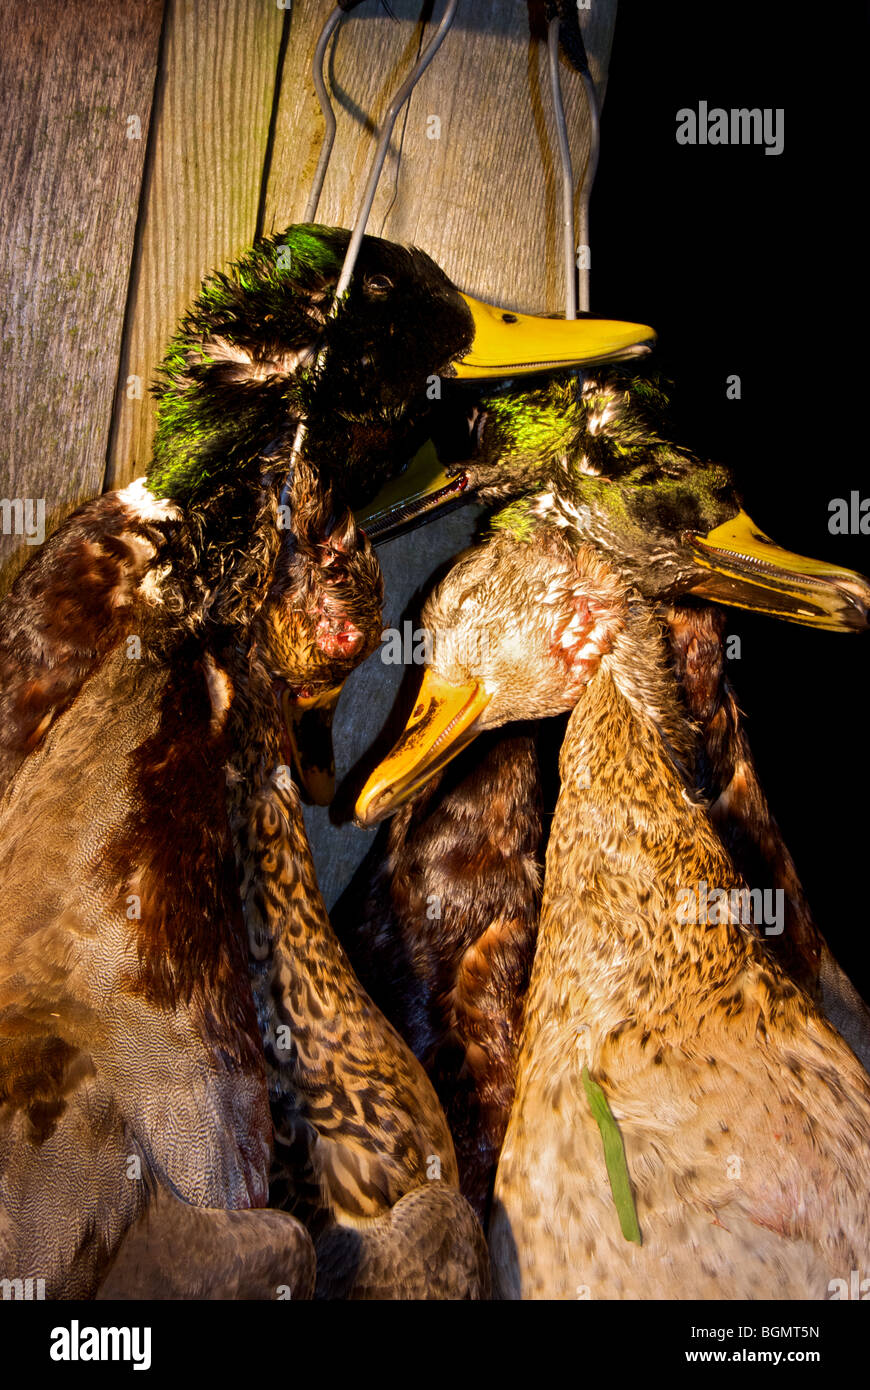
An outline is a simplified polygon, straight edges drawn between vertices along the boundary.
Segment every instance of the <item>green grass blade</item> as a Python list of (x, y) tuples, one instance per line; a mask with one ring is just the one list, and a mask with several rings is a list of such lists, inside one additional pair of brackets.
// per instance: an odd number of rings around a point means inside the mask
[(606, 1166), (612, 1194), (624, 1239), (641, 1245), (642, 1241), (627, 1165), (623, 1140), (602, 1088), (591, 1077), (585, 1064), (582, 1071), (582, 1078), (587, 1097), (602, 1138)]

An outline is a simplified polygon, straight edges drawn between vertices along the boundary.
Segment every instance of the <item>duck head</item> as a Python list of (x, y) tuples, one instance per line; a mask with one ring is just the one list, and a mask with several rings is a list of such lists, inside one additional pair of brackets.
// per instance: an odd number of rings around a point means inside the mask
[[(864, 631), (870, 621), (870, 587), (861, 574), (789, 552), (770, 539), (744, 511), (728, 468), (703, 461), (661, 436), (652, 422), (665, 400), (656, 383), (613, 370), (609, 372), (552, 381), (527, 391), (506, 390), (480, 399), (470, 423), (472, 451), (466, 462), (444, 469), (433, 455), (422, 471), (417, 501), (403, 504), (404, 525), (413, 513), (430, 515), (451, 497), (496, 502), (514, 498), (494, 522), (522, 532), (534, 519), (547, 520), (569, 532), (574, 544), (595, 543), (646, 597), (672, 599), (692, 595), (763, 612), (795, 622), (845, 631)], [(381, 538), (390, 521), (388, 510), (361, 518), (375, 539)]]
[(336, 706), (346, 678), (376, 647), (380, 638), (383, 585), (380, 568), (370, 543), (356, 526), (351, 511), (335, 504), (332, 493), (322, 487), (313, 469), (302, 459), (296, 465), (291, 491), (292, 529), (286, 533), (276, 565), (274, 580), (252, 624), (253, 646), (273, 685), (286, 729), (288, 758), (304, 796), (316, 804), (328, 804), (333, 797), (335, 772), (331, 733)]
[(170, 345), (158, 375), (158, 426), (148, 484), (157, 495), (184, 502), (246, 473), (260, 453), (306, 417), (309, 434), (307, 454), (336, 481), (354, 506), (371, 495), (400, 459), (412, 424), (428, 407), (427, 391), (439, 376), (498, 376), (646, 351), (654, 334), (647, 326), (588, 318), (572, 322), (509, 313), (462, 294), (425, 253), (370, 236), (364, 239), (351, 285), (334, 315), (329, 312), (350, 235), (344, 229), (302, 224), (257, 244), (225, 272), (208, 278)]
[[(729, 471), (701, 461), (659, 437), (645, 421), (639, 396), (623, 383), (594, 381), (571, 387), (556, 383), (522, 400), (534, 407), (528, 420), (513, 401), (495, 412), (501, 447), (509, 437), (520, 454), (523, 471), (535, 465), (540, 490), (511, 502), (492, 518), (495, 541), (463, 556), (427, 603), (421, 617), (433, 652), (413, 714), (395, 749), (368, 780), (356, 806), (358, 821), (373, 824), (410, 797), (480, 731), (511, 719), (542, 717), (572, 708), (594, 665), (613, 641), (618, 607), (606, 577), (648, 605), (693, 596), (763, 612), (806, 625), (855, 632), (870, 626), (870, 585), (860, 574), (784, 551), (756, 527), (740, 505)], [(500, 475), (481, 473), (481, 483), (498, 495), (517, 483), (502, 455)], [(572, 556), (581, 556), (581, 570), (597, 584), (577, 588)]]
[(533, 516), (562, 528), (574, 546), (591, 542), (609, 558), (622, 576), (647, 598), (666, 601), (692, 596), (761, 612), (801, 624), (841, 631), (865, 631), (870, 625), (870, 583), (857, 572), (791, 552), (770, 539), (743, 509), (731, 471), (721, 464), (707, 462), (662, 438), (648, 423), (648, 406), (656, 388), (615, 375), (588, 380), (579, 387), (567, 414), (573, 432), (567, 439), (563, 427), (561, 451), (547, 460), (548, 482), (539, 493), (509, 505), (493, 524), (521, 530)]
[(517, 720), (549, 717), (572, 709), (624, 625), (626, 587), (592, 546), (575, 552), (557, 528), (535, 523), (533, 542), (505, 531), (462, 555), (425, 604), (420, 621), (431, 635), (430, 650), (419, 694), (406, 727), (395, 746), (368, 780), (355, 806), (357, 823), (368, 827), (396, 811), (482, 731)]

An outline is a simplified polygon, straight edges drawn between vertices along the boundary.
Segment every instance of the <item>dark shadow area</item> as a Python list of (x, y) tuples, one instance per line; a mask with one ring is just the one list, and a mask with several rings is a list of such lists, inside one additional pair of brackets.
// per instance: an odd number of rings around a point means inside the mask
[[(824, 56), (813, 46), (823, 23), (821, 13), (775, 0), (746, 13), (679, 0), (665, 7), (629, 0), (620, 4), (602, 124), (601, 163), (592, 206), (592, 309), (654, 324), (660, 334), (658, 364), (674, 381), (674, 438), (735, 468), (748, 512), (762, 528), (790, 550), (869, 573), (870, 536), (830, 534), (829, 503), (835, 497), (870, 496), (866, 464), (854, 431), (864, 357), (864, 227), (852, 213), (852, 190), (866, 144), (865, 80), (858, 67), (867, 48), (863, 10), (838, 10), (830, 15)], [(803, 628), (731, 609), (730, 632), (741, 636), (741, 658), (729, 663), (760, 774), (822, 931), (857, 986), (870, 989), (870, 959), (862, 903), (870, 752), (865, 734), (870, 638)], [(677, 145), (675, 114), (704, 100), (710, 106), (784, 109), (784, 150), (776, 156), (752, 146)], [(739, 374), (742, 398), (726, 399), (726, 379)]]

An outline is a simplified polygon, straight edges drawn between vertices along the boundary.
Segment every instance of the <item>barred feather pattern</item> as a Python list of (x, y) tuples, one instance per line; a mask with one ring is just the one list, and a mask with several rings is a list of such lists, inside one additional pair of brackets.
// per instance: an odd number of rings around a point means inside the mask
[[(679, 917), (680, 890), (704, 883), (729, 891), (743, 886), (703, 807), (690, 792), (660, 727), (634, 695), (639, 650), (644, 651), (648, 683), (666, 684), (666, 664), (654, 623), (635, 612), (571, 715), (560, 764), (562, 787), (548, 847), (543, 908), (518, 1069), (517, 1094), (499, 1165), (490, 1233), (496, 1291), (507, 1298), (827, 1298), (830, 1280), (869, 1263), (870, 1233), (865, 1193), (870, 1133), (870, 1079), (803, 990), (788, 979), (753, 929), (732, 921), (691, 923)], [(622, 1134), (643, 1242), (639, 1247), (621, 1237), (597, 1126), (583, 1095), (583, 1065), (602, 1088)]]
[(767, 938), (768, 947), (789, 975), (806, 989), (845, 1038), (865, 1067), (870, 1068), (870, 1010), (836, 961), (816, 923), (793, 860), (761, 786), (733, 688), (726, 676), (723, 641), (727, 617), (723, 611), (709, 606), (672, 605), (663, 611), (676, 673), (691, 717), (696, 720), (703, 746), (703, 765), (699, 773), (702, 790), (710, 802), (711, 819), (736, 865), (751, 886), (782, 890), (784, 907), (784, 933)]
[(350, 896), (342, 930), (362, 979), (424, 1064), (445, 1108), (456, 1148), (462, 1190), (481, 1220), (485, 1220), (498, 1155), (511, 1108), (524, 998), (535, 947), (540, 900), (541, 795), (534, 735), (514, 726), (482, 738), (391, 819), (386, 830), (386, 846), (361, 914)]
[[(318, 888), (297, 792), (283, 763), (277, 715), (267, 677), (253, 658), (244, 690), (237, 685), (236, 716), (261, 733), (255, 750), (249, 741), (245, 764), (230, 767), (230, 804), (250, 951), (252, 979), (263, 1039), (275, 1133), (271, 1204), (293, 1212), (309, 1225), (318, 1253), (317, 1297), (480, 1297), (487, 1283), (485, 1248), (479, 1226), (457, 1188), (457, 1168), (451, 1137), (439, 1102), (420, 1064), (357, 980), (332, 928)], [(357, 1250), (358, 1286), (340, 1260), (320, 1259), (339, 1240), (338, 1227)], [(408, 1201), (420, 1239), (416, 1243), (401, 1212)]]

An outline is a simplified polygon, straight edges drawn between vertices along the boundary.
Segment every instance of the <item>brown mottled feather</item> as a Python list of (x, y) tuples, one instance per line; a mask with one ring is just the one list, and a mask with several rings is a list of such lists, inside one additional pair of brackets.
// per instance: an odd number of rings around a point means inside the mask
[(814, 919), (794, 863), (762, 789), (732, 687), (726, 675), (723, 638), (727, 618), (724, 611), (707, 606), (672, 605), (663, 611), (676, 672), (689, 714), (698, 726), (704, 752), (700, 789), (709, 800), (711, 818), (742, 877), (754, 887), (782, 889), (785, 909), (783, 934), (766, 937), (766, 943), (787, 973), (807, 990), (844, 1037), (866, 1068), (870, 1063), (870, 1011), (836, 961)]
[(447, 1114), (456, 1149), (462, 1191), (482, 1220), (487, 1210), (496, 1163), (513, 1097), (515, 1059), (522, 1019), (522, 1004), (533, 957), (540, 901), (541, 805), (534, 734), (512, 729), (482, 738), (399, 812), (386, 827), (386, 848), (360, 917), (349, 893), (340, 922), (362, 978), (428, 1070)]
[[(450, 1133), (437, 1098), (418, 1061), (357, 980), (331, 925), (318, 887), (298, 797), (287, 762), (287, 744), (276, 699), (276, 683), (292, 698), (303, 689), (312, 694), (339, 683), (378, 644), (382, 579), (373, 550), (348, 513), (332, 518), (316, 474), (303, 465), (295, 473), (292, 491), (293, 533), (285, 539), (275, 583), (255, 621), (250, 652), (234, 663), (230, 738), (235, 752), (228, 766), (231, 817), (250, 952), (250, 966), (267, 1068), (275, 1136), (271, 1201), (303, 1218), (314, 1236), (318, 1257), (317, 1297), (480, 1297), (488, 1287), (488, 1264), (481, 1230), (457, 1188), (456, 1162)], [(344, 1269), (327, 1254), (350, 1242), (359, 1253)], [(356, 635), (348, 650), (335, 640), (349, 629)]]
[[(444, 679), (485, 679), (492, 694), (485, 716), (493, 724), (539, 712), (545, 699), (557, 710), (578, 676), (553, 640), (579, 599), (598, 605), (587, 632), (602, 659), (585, 658), (561, 759), (562, 789), (550, 837), (538, 945), (527, 999), (515, 1100), (498, 1168), (490, 1233), (496, 1291), (505, 1297), (826, 1298), (831, 1280), (869, 1263), (870, 1229), (865, 1194), (870, 1138), (870, 1079), (806, 993), (785, 975), (753, 931), (731, 922), (680, 923), (680, 890), (700, 884), (739, 890), (743, 884), (686, 775), (686, 755), (694, 740), (665, 661), (658, 622), (587, 547), (570, 563), (556, 553), (511, 541), (493, 547), (440, 589), (438, 674)], [(644, 1244), (628, 1243), (620, 1233), (598, 1131), (580, 1077), (584, 1064), (604, 1091), (622, 1134)], [(467, 590), (474, 564), (486, 579), (473, 605), (457, 606), (454, 631), (490, 624), (489, 655), (481, 668), (456, 656), (472, 644), (448, 641), (451, 601)], [(551, 608), (535, 602), (537, 582), (549, 572)], [(560, 613), (573, 581), (576, 600)]]
[[(227, 818), (220, 791), (223, 739), (214, 726), (203, 666), (192, 654), (175, 666), (127, 658), (123, 645), (107, 655), (19, 769), (0, 804), (0, 1260), (5, 1277), (44, 1276), (47, 1297), (92, 1297), (130, 1232), (160, 1193), (173, 1192), (180, 1233), (196, 1225), (200, 1238), (176, 1273), (174, 1288), (221, 1293), (220, 1275), (259, 1240), (253, 1229), (261, 1213), (249, 1212), (247, 1245), (223, 1210), (265, 1203), (271, 1138), (264, 1069), (240, 931), (240, 902), (230, 866)], [(304, 1291), (307, 1246), (297, 1222), (285, 1215), (284, 1261), (302, 1260), (300, 1276), (285, 1279)], [(264, 1244), (278, 1254), (279, 1224), (271, 1214), (262, 1229)], [(173, 1205), (164, 1203), (160, 1240), (171, 1240)], [(124, 1278), (131, 1294), (138, 1286), (132, 1264)], [(186, 711), (186, 738), (180, 743), (177, 719)], [(145, 1289), (157, 1276), (138, 1266)], [(208, 1264), (197, 1263), (208, 1246)]]
[[(419, 1063), (358, 982), (331, 926), (317, 884), (297, 793), (282, 762), (277, 716), (268, 684), (253, 662), (247, 679), (238, 683), (237, 711), (248, 730), (259, 730), (259, 744), (247, 743), (247, 764), (233, 766), (233, 819), (251, 953), (251, 968), (265, 1051), (275, 1132), (272, 1202), (302, 1217), (312, 1232), (318, 1254), (317, 1297), (480, 1297), (488, 1284), (482, 1232), (458, 1191), (453, 1144), (439, 1103)], [(359, 1251), (360, 1284), (352, 1277), (356, 1262), (343, 1269), (333, 1253), (349, 1244)]]

